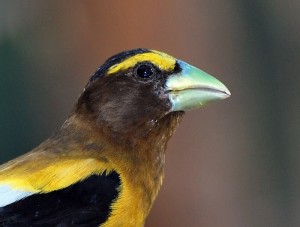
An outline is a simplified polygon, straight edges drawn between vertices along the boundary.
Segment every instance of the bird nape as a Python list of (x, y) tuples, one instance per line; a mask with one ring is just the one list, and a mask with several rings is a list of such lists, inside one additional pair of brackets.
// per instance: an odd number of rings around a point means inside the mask
[(0, 226), (103, 226), (107, 227), (116, 226), (143, 226), (162, 183), (166, 147), (168, 142), (185, 111), (198, 108), (207, 103), (216, 100), (224, 99), (230, 96), (230, 92), (221, 82), (204, 72), (180, 60), (174, 58), (162, 52), (141, 48), (120, 53), (108, 59), (95, 73), (90, 79), (81, 94), (73, 110), (59, 131), (30, 152), (0, 166)]

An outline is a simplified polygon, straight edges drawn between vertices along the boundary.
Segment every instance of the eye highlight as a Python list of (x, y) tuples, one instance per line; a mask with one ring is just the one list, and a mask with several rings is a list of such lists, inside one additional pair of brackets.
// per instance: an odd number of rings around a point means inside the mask
[(135, 75), (141, 78), (150, 78), (155, 72), (155, 70), (153, 66), (151, 65), (153, 64), (147, 63), (141, 63), (143, 64), (139, 64), (136, 68), (135, 71)]

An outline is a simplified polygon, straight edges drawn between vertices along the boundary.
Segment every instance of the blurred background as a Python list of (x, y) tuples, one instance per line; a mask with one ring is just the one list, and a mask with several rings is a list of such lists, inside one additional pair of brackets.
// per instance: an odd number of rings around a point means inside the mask
[(224, 82), (233, 94), (231, 98), (188, 113), (168, 146), (165, 181), (146, 224), (147, 227), (261, 227), (300, 226), (300, 61), (300, 1), (296, 0), (222, 0), (122, 1), (71, 0), (61, 1), (56, 0), (48, 1), (30, 0), (26, 1), (0, 0), (0, 164), (28, 151), (37, 145), (59, 128), (68, 115), (80, 92), (89, 78), (105, 59), (120, 51), (140, 47), (161, 50), (200, 68)]

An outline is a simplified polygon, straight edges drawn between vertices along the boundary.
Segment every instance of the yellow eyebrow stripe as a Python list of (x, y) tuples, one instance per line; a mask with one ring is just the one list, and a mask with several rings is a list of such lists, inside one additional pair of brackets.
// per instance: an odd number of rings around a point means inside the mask
[(174, 69), (175, 67), (176, 59), (173, 57), (164, 53), (158, 51), (152, 50), (151, 52), (143, 53), (132, 56), (117, 64), (112, 66), (108, 69), (107, 74), (112, 74), (117, 72), (121, 70), (125, 70), (129, 68), (133, 67), (139, 62), (148, 61), (152, 63), (158, 67), (162, 70), (166, 71), (170, 71)]

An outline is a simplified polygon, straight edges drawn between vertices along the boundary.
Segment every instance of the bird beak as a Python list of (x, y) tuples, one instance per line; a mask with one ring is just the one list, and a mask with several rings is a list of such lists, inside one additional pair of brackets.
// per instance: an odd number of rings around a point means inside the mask
[(169, 76), (166, 82), (166, 90), (169, 94), (169, 98), (172, 104), (172, 108), (171, 111), (186, 111), (198, 108), (210, 102), (217, 100), (221, 100), (229, 97), (231, 94), (227, 87), (218, 80), (217, 79), (201, 70), (182, 61), (178, 60), (178, 62), (182, 70), (181, 72)]

